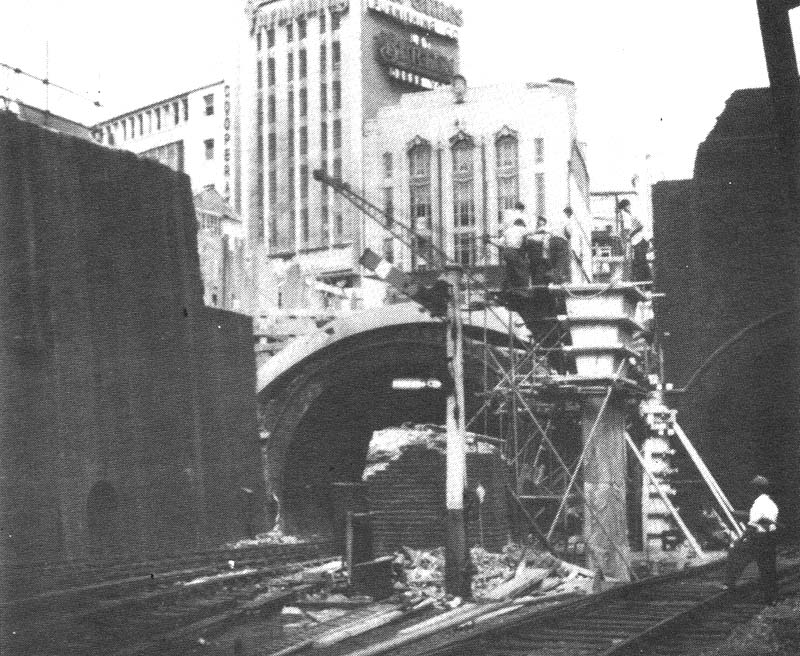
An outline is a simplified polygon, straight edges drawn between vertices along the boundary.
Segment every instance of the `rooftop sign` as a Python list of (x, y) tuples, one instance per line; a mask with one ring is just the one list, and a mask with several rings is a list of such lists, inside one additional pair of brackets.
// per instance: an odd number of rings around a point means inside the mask
[(367, 0), (367, 8), (386, 15), (403, 23), (424, 29), (428, 31), (452, 38), (458, 38), (458, 28), (463, 25), (462, 13), (461, 11), (438, 0)]
[(437, 82), (450, 83), (455, 67), (455, 61), (432, 49), (402, 38), (389, 32), (381, 32), (375, 39), (378, 59), (387, 66), (395, 67), (401, 70), (428, 78)]

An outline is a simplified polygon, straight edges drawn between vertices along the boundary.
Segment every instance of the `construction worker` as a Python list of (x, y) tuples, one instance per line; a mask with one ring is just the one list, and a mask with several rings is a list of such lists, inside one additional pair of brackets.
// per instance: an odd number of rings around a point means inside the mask
[(528, 256), (531, 280), (534, 285), (548, 284), (547, 273), (551, 266), (551, 262), (550, 241), (552, 236), (548, 230), (547, 223), (547, 219), (542, 216), (538, 216), (536, 228), (526, 239), (526, 248)]
[(502, 286), (503, 291), (506, 292), (510, 290), (529, 287), (528, 269), (525, 257), (524, 246), (525, 239), (529, 232), (525, 220), (520, 216), (509, 225), (505, 225), (501, 230), (499, 238), (494, 238), (487, 235), (483, 238), (485, 243), (492, 243), (499, 248), (505, 265), (505, 274)]
[(760, 585), (766, 603), (771, 604), (775, 602), (777, 597), (776, 546), (778, 507), (768, 494), (769, 480), (758, 474), (751, 483), (758, 495), (749, 512), (735, 511), (738, 516), (747, 517), (748, 522), (744, 535), (732, 545), (728, 559), (725, 582), (728, 588), (733, 587), (739, 576), (749, 563), (754, 560), (758, 563)]

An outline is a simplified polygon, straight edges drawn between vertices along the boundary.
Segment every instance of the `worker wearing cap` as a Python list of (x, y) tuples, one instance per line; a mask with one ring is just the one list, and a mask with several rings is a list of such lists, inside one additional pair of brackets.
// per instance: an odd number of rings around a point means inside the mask
[(748, 513), (736, 513), (742, 515), (746, 514), (748, 521), (745, 533), (732, 547), (729, 555), (726, 574), (726, 586), (732, 587), (743, 570), (754, 560), (758, 563), (760, 584), (766, 603), (774, 603), (777, 595), (776, 546), (778, 507), (768, 494), (769, 480), (760, 475), (755, 477), (751, 483), (758, 495)]

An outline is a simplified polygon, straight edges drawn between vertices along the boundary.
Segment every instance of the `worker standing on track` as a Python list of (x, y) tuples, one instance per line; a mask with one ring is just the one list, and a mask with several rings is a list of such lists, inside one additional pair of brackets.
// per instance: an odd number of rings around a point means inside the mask
[(775, 602), (777, 598), (776, 544), (778, 507), (767, 493), (770, 481), (760, 474), (753, 479), (752, 484), (758, 494), (749, 512), (736, 511), (737, 515), (747, 516), (748, 522), (744, 535), (732, 545), (728, 559), (725, 582), (727, 588), (732, 588), (739, 576), (749, 563), (754, 560), (758, 563), (760, 585), (766, 603), (770, 604)]

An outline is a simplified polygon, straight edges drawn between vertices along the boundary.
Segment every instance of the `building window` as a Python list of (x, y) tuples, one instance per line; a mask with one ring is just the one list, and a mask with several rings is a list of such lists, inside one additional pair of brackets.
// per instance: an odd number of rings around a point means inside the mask
[(294, 40), (293, 23), (289, 22), (286, 29), (287, 33), (287, 42), (291, 42)]
[(259, 131), (256, 142), (257, 144), (257, 161), (259, 168), (263, 163), (264, 158), (263, 155), (264, 155), (263, 151), (264, 147), (263, 140), (263, 134)]
[(341, 41), (334, 41), (331, 46), (332, 64), (332, 68), (335, 70), (340, 68), (341, 62)]
[(454, 181), (453, 194), (455, 227), (472, 228), (475, 226), (475, 210), (473, 194), (473, 184), (471, 179), (467, 180), (458, 180)]
[(143, 114), (139, 114), (138, 116), (139, 130), (139, 134), (141, 137), (144, 133), (144, 118)]
[(463, 140), (459, 140), (454, 145), (452, 149), (453, 159), (453, 172), (454, 176), (464, 176), (471, 177), (473, 172), (473, 153), (474, 149), (471, 141)]
[(293, 54), (291, 51), (287, 56), (287, 79), (292, 82), (294, 75), (294, 59)]
[(326, 72), (327, 58), (327, 51), (326, 44), (322, 43), (320, 47), (320, 71), (323, 76)]
[(303, 245), (307, 246), (309, 242), (310, 236), (309, 215), (309, 211), (307, 207), (302, 208), (300, 213), (301, 217), (301, 240)]
[(189, 107), (188, 98), (182, 98), (184, 122), (189, 120)]
[(123, 140), (127, 140), (127, 121), (123, 120), (122, 122), (123, 134)]
[(114, 145), (115, 141), (114, 140), (114, 135), (110, 126), (106, 127), (106, 139), (108, 144), (110, 145)]
[(410, 198), (412, 230), (428, 230), (432, 229), (432, 214), (431, 191), (430, 180), (426, 182), (419, 180), (413, 182), (410, 188)]
[(256, 99), (256, 123), (258, 128), (261, 129), (263, 124), (263, 100), (261, 96)]
[(274, 58), (270, 57), (267, 62), (267, 82), (269, 86), (274, 86), (276, 82), (276, 63)]
[(256, 67), (257, 89), (263, 89), (263, 65), (261, 60), (258, 60)]
[(333, 159), (333, 177), (340, 179), (342, 178), (342, 160), (339, 156)]
[(338, 30), (340, 26), (340, 16), (338, 12), (331, 12), (331, 29), (334, 31)]
[(320, 34), (324, 34), (326, 31), (326, 14), (324, 9), (320, 9), (319, 22)]
[(160, 108), (156, 108), (155, 110), (156, 124), (156, 129), (159, 130), (161, 129), (161, 112)]
[(342, 124), (341, 119), (337, 119), (333, 121), (332, 128), (332, 140), (334, 149), (341, 148), (342, 142)]
[(321, 232), (321, 241), (323, 246), (327, 246), (330, 239), (330, 220), (329, 209), (327, 205), (322, 205), (320, 214)]
[(263, 30), (259, 29), (256, 35), (256, 41), (257, 51), (261, 52), (262, 46), (262, 31)]
[(208, 139), (204, 141), (205, 153), (205, 160), (214, 160), (214, 139)]
[(497, 171), (498, 203), (499, 217), (502, 221), (503, 212), (514, 207), (519, 199), (519, 172), (518, 139), (510, 133), (497, 138), (495, 145), (496, 149)]
[(209, 94), (204, 96), (205, 110), (205, 115), (209, 116), (214, 115), (214, 94)]
[(307, 116), (308, 110), (308, 93), (306, 88), (302, 88), (299, 93), (299, 113), (301, 117)]
[(342, 93), (341, 82), (335, 80), (332, 84), (332, 107), (334, 111), (341, 109), (342, 99)]
[(394, 263), (394, 241), (392, 237), (386, 237), (383, 241), (383, 259), (390, 263)]
[(338, 211), (335, 218), (335, 232), (337, 241), (341, 241), (344, 236), (344, 221), (342, 213)]
[(535, 138), (534, 142), (535, 150), (535, 161), (538, 163), (542, 163), (544, 160), (544, 142), (543, 138)]
[(298, 25), (298, 38), (301, 40), (306, 38), (307, 34), (307, 23), (305, 17), (299, 17), (297, 21)]
[(385, 178), (392, 178), (393, 174), (393, 157), (391, 152), (384, 152), (383, 155), (383, 170)]
[(309, 182), (308, 165), (304, 163), (300, 168), (300, 195), (302, 200), (307, 201), (309, 193)]
[(299, 148), (301, 156), (307, 155), (308, 151), (308, 130), (306, 126), (302, 126), (299, 130)]
[(383, 210), (386, 215), (387, 227), (391, 227), (394, 221), (393, 192), (393, 187), (385, 187), (383, 190)]
[(454, 234), (454, 253), (456, 262), (466, 267), (473, 266), (476, 262), (476, 240), (474, 234)]
[(270, 205), (275, 205), (277, 202), (277, 169), (270, 169), (268, 176), (268, 183), (269, 201)]
[(299, 53), (299, 77), (302, 79), (307, 77), (307, 51), (303, 48)]
[(269, 246), (274, 249), (277, 245), (277, 220), (273, 213), (269, 220)]
[(323, 82), (320, 87), (320, 104), (322, 112), (326, 112), (328, 108), (327, 85)]
[(328, 148), (328, 126), (326, 122), (321, 122), (321, 151), (326, 152)]
[(274, 123), (276, 120), (276, 99), (274, 95), (269, 95), (267, 101), (268, 106), (267, 113), (268, 123)]
[(277, 141), (276, 134), (272, 131), (268, 136), (268, 158), (270, 162), (275, 162), (277, 158)]
[(131, 116), (130, 121), (130, 137), (133, 138), (135, 137), (135, 118)]
[(275, 44), (275, 29), (270, 27), (267, 31), (267, 48), (273, 48)]
[(294, 129), (289, 127), (287, 134), (287, 143), (288, 157), (293, 159), (294, 155)]
[(545, 183), (545, 177), (543, 173), (535, 173), (536, 212), (538, 216), (546, 216), (546, 206)]
[(291, 90), (289, 90), (287, 96), (287, 111), (289, 123), (294, 121), (294, 92)]

